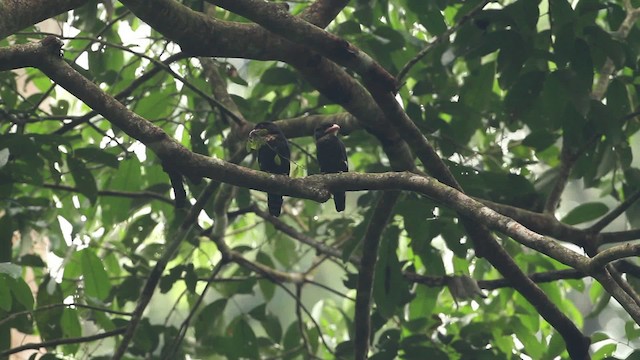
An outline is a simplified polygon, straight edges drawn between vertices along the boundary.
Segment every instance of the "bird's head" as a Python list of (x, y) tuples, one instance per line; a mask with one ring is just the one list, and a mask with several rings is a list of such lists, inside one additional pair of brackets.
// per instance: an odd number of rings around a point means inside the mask
[(270, 142), (276, 139), (280, 135), (284, 136), (281, 131), (277, 125), (271, 122), (262, 122), (255, 125), (253, 130), (250, 131), (247, 144), (248, 149), (256, 149), (260, 147), (266, 143)]
[(333, 123), (325, 123), (316, 127), (314, 131), (314, 137), (316, 140), (326, 135), (330, 135), (337, 136), (338, 133), (340, 129), (340, 125)]

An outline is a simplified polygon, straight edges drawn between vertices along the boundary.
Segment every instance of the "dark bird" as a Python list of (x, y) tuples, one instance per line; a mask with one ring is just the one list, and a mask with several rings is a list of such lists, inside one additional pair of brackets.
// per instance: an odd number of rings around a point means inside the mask
[[(314, 135), (317, 151), (317, 159), (322, 173), (331, 173), (348, 172), (348, 167), (346, 149), (343, 143), (337, 136), (340, 129), (340, 125), (329, 123), (324, 123), (315, 128)], [(345, 209), (345, 192), (337, 192), (333, 194), (336, 211), (340, 212)]]
[[(258, 161), (260, 169), (269, 173), (289, 176), (290, 168), (290, 149), (286, 137), (277, 125), (271, 122), (262, 122), (257, 124), (249, 134), (249, 140), (259, 144), (258, 153)], [(283, 196), (279, 194), (267, 193), (269, 213), (276, 217), (280, 215), (283, 201)]]

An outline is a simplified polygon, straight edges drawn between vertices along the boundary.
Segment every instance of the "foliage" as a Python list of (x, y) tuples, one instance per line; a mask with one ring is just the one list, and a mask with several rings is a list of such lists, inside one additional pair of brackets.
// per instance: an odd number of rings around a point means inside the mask
[[(192, 232), (180, 232), (188, 210), (174, 208), (166, 168), (156, 154), (58, 86), (38, 70), (0, 71), (0, 349), (10, 349), (10, 328), (49, 340), (76, 338), (126, 328), (145, 284), (173, 241), (179, 241), (127, 350), (127, 358), (300, 358), (309, 352), (320, 358), (352, 358), (358, 266), (351, 260), (362, 255), (361, 243), (380, 194), (376, 191), (348, 192), (346, 213), (334, 213), (333, 205), (288, 197), (280, 220), (261, 215), (255, 207), (266, 208), (265, 193), (237, 187), (226, 209), (228, 220), (223, 241), (243, 260), (231, 260), (221, 253), (215, 196), (207, 201)], [(477, 8), (481, 1), (352, 0), (326, 29), (368, 54), (394, 75), (428, 46), (427, 52), (403, 77), (398, 96), (407, 114), (441, 156), (468, 196), (532, 212), (515, 219), (523, 223), (546, 209), (579, 232), (639, 192), (640, 169), (634, 155), (637, 151), (640, 31), (633, 21), (627, 33), (621, 26), (633, 11), (621, 1), (499, 1)], [(525, 297), (510, 287), (480, 282), (488, 298), (455, 299), (445, 285), (451, 275), (465, 275), (481, 281), (504, 277), (485, 259), (476, 257), (459, 215), (437, 201), (404, 191), (381, 237), (372, 292), (370, 359), (549, 359), (569, 357), (561, 336)], [(151, 29), (118, 1), (112, 13), (94, 0), (55, 18), (66, 33), (63, 58), (104, 91), (196, 153), (229, 160), (233, 154), (228, 143), (235, 119), (213, 101), (215, 90), (200, 61), (184, 55), (166, 66), (159, 63), (181, 50), (157, 29)], [(240, 116), (252, 123), (317, 116), (331, 120), (346, 109), (317, 89), (291, 65), (283, 62), (219, 57), (215, 59)], [(557, 278), (539, 285), (550, 300), (591, 338), (593, 359), (637, 358), (638, 325), (610, 299), (612, 295), (589, 277)], [(390, 158), (372, 132), (365, 131), (366, 118), (344, 138), (351, 172), (390, 172)], [(562, 274), (564, 264), (497, 234), (518, 267), (527, 274), (548, 272)], [(96, 342), (60, 344), (49, 348), (51, 358), (108, 358), (119, 345), (121, 333)], [(318, 173), (311, 133), (292, 138), (292, 161), (310, 174)], [(640, 204), (633, 203), (607, 231), (635, 229), (639, 224)], [(181, 1), (184, 5), (228, 21), (247, 22), (242, 16), (195, 1)], [(43, 34), (34, 26), (0, 40), (1, 47), (41, 40)], [(190, 198), (199, 198), (208, 184), (185, 179)], [(341, 257), (307, 246), (300, 239), (311, 239), (336, 251)], [(561, 206), (555, 213), (554, 190), (569, 181)], [(626, 331), (612, 330), (605, 320), (615, 314)], [(535, 231), (576, 245), (543, 225)], [(289, 11), (298, 16), (311, 2), (294, 2)], [(629, 271), (626, 277), (635, 289), (639, 280)], [(260, 144), (252, 140), (241, 145), (253, 150)], [(256, 168), (249, 156), (240, 164)], [(289, 276), (275, 279), (276, 270)]]

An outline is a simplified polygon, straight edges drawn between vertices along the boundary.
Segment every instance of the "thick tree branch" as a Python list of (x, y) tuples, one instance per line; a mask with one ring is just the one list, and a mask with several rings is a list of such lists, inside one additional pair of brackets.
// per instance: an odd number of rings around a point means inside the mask
[(0, 5), (0, 14), (2, 14), (0, 21), (0, 41), (15, 32), (49, 18), (56, 16), (86, 3), (88, 0), (59, 0), (55, 1), (45, 0), (23, 0), (19, 1), (3, 1)]
[(349, 2), (349, 0), (317, 0), (306, 8), (300, 15), (306, 21), (319, 27), (324, 28), (332, 21)]
[(517, 221), (528, 228), (540, 234), (550, 236), (559, 240), (572, 243), (581, 246), (585, 246), (585, 238), (587, 234), (585, 230), (579, 229), (561, 222), (554, 216), (550, 214), (539, 213), (507, 205), (497, 203), (482, 199), (475, 199), (488, 207), (500, 213)]
[(310, 136), (316, 127), (322, 123), (326, 123), (330, 122), (340, 125), (340, 134), (347, 135), (354, 131), (362, 129), (362, 125), (352, 114), (345, 112), (328, 115), (305, 115), (298, 117), (278, 120), (274, 121), (280, 128), (288, 139), (302, 137)]
[(295, 43), (303, 44), (341, 65), (353, 70), (364, 78), (370, 78), (382, 91), (394, 92), (397, 86), (394, 78), (367, 54), (348, 42), (300, 18), (291, 15), (287, 9), (272, 3), (253, 0), (206, 0), (235, 13), (244, 16), (271, 31)]
[(574, 165), (581, 153), (581, 151), (577, 151), (566, 146), (563, 146), (561, 154), (561, 161), (557, 177), (553, 187), (546, 200), (544, 207), (544, 213), (547, 214), (553, 215), (560, 202), (563, 193), (569, 179), (569, 176)]
[(599, 245), (609, 244), (629, 241), (636, 240), (640, 239), (640, 229), (634, 229), (632, 230), (625, 231), (609, 232), (601, 233), (599, 237)]
[(152, 1), (140, 0), (122, 0), (121, 2), (138, 17), (171, 40), (179, 44), (185, 52), (200, 56), (218, 56), (244, 58), (248, 58), (260, 60), (278, 60), (278, 52), (281, 47), (281, 40), (271, 34), (259, 26), (251, 24), (222, 21), (192, 10), (185, 6), (173, 0), (156, 0)]
[[(167, 69), (169, 65), (177, 61), (187, 58), (187, 54), (180, 52), (170, 56), (161, 62), (162, 65), (155, 63), (153, 67), (142, 75), (131, 82), (132, 83), (113, 97), (119, 101), (122, 102), (127, 98), (138, 88), (163, 70)], [(53, 133), (56, 134), (61, 135), (69, 131), (79, 125), (89, 121), (98, 114), (94, 109), (84, 115), (62, 126)]]
[(304, 46), (292, 43), (279, 37), (257, 25), (226, 22), (213, 19), (191, 10), (183, 5), (172, 0), (157, 0), (151, 3), (143, 0), (123, 0), (122, 2), (136, 15), (156, 30), (177, 43), (186, 51), (199, 56), (215, 56), (236, 57), (260, 60), (280, 60), (295, 66), (312, 85), (331, 100), (342, 106), (361, 121), (364, 128), (378, 138), (394, 169), (399, 170), (410, 170), (415, 168), (411, 152), (401, 136), (394, 128), (390, 128), (382, 113), (366, 90), (346, 72), (334, 63), (325, 59)]

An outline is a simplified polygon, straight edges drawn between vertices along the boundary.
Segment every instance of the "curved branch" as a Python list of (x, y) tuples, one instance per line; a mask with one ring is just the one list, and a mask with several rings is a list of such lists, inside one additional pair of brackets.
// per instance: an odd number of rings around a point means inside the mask
[(613, 261), (628, 257), (636, 256), (640, 255), (640, 244), (625, 244), (612, 247), (604, 250), (600, 252), (590, 260), (590, 264), (589, 265), (592, 270), (591, 271), (601, 268)]
[(294, 16), (284, 7), (268, 2), (253, 0), (206, 0), (212, 3), (251, 20), (271, 31), (293, 42), (306, 46), (331, 59), (341, 65), (353, 70), (364, 78), (369, 78), (382, 91), (394, 92), (397, 87), (395, 78), (367, 54), (348, 42), (300, 18)]

